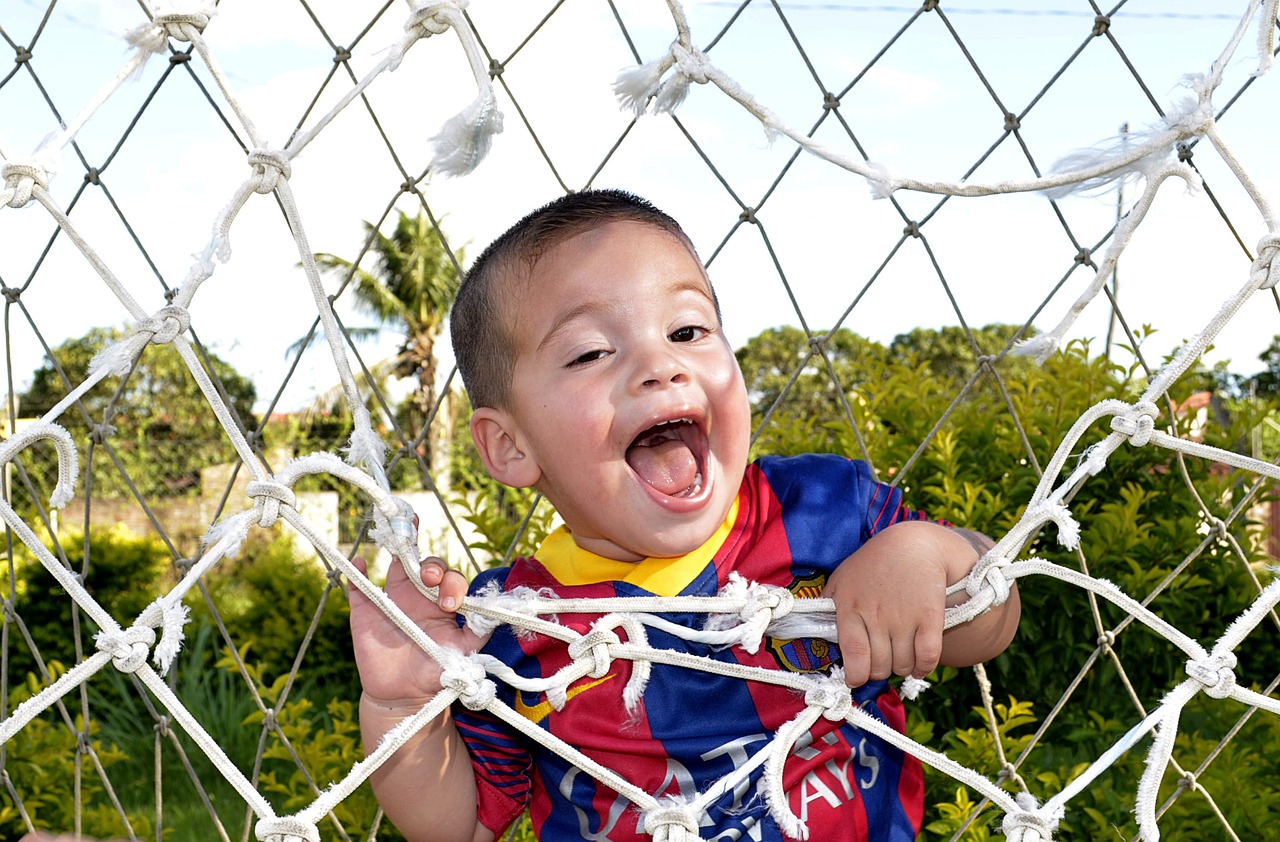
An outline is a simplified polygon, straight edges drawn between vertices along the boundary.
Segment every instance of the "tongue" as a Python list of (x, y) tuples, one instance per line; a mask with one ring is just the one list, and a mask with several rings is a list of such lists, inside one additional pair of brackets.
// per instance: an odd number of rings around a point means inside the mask
[(686, 443), (677, 438), (649, 445), (639, 444), (632, 446), (627, 453), (627, 460), (631, 467), (643, 480), (662, 493), (669, 495), (676, 495), (688, 489), (695, 481), (698, 469), (696, 457)]

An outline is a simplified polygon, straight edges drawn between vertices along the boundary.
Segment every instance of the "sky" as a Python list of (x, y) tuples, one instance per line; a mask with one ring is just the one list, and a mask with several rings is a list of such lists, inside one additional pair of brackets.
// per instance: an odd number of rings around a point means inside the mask
[[(900, 190), (892, 200), (874, 197), (864, 178), (777, 139), (715, 87), (694, 85), (675, 116), (633, 116), (620, 109), (612, 87), (619, 70), (664, 54), (677, 32), (665, 0), (471, 1), (468, 12), (484, 49), (504, 67), (496, 89), (505, 127), (476, 171), (459, 179), (430, 175), (418, 184), (463, 264), (524, 212), (568, 189), (612, 185), (638, 191), (681, 220), (710, 269), (734, 346), (772, 325), (844, 326), (883, 342), (916, 327), (1008, 322), (1050, 330), (1093, 276), (1073, 260), (1082, 246), (1100, 255), (1119, 209), (1127, 210), (1142, 187), (1140, 181), (1050, 203), (1041, 193), (950, 199)], [(1248, 3), (1222, 0), (1130, 0), (1111, 13), (1108, 33), (1092, 38), (1096, 11), (1084, 0), (951, 0), (937, 13), (918, 13), (919, 3), (769, 2), (685, 4), (694, 43), (757, 102), (838, 153), (925, 179), (1023, 180), (1075, 150), (1108, 143), (1126, 126), (1135, 139), (1187, 94), (1185, 76), (1207, 72), (1227, 43)], [(164, 307), (163, 286), (178, 287), (212, 236), (214, 222), (248, 172), (240, 142), (247, 134), (199, 58), (176, 65), (156, 57), (91, 115), (60, 157), (50, 190), (86, 241), (148, 312)], [(447, 32), (416, 43), (395, 72), (381, 75), (358, 102), (340, 112), (291, 163), (307, 251), (357, 257), (367, 222), (416, 205), (396, 193), (405, 176), (425, 173), (439, 127), (470, 102), (476, 91), (457, 35)], [(407, 3), (224, 0), (203, 34), (239, 105), (269, 146), (282, 147), (337, 102), (369, 70), (402, 35)], [(1144, 349), (1157, 359), (1197, 332), (1248, 276), (1248, 256), (1267, 229), (1261, 213), (1218, 155), (1202, 141), (1193, 155), (1208, 189), (1167, 182), (1119, 263), (1119, 302), (1129, 324), (1156, 329)], [(289, 347), (309, 329), (317, 310), (298, 264), (300, 247), (272, 196), (253, 196), (230, 227), (230, 257), (198, 291), (191, 309), (195, 335), (259, 386), (260, 408), (300, 408), (338, 382), (325, 347), (309, 348), (290, 377)], [(58, 2), (42, 27), (45, 2), (8, 0), (0, 11), (5, 49), (31, 45), (31, 59), (0, 78), (0, 153), (21, 158), (93, 101), (131, 56), (122, 34), (146, 20), (135, 0)], [(122, 325), (129, 315), (41, 207), (0, 208), (0, 281), (22, 294), (2, 325), (14, 386), (23, 389), (49, 347), (96, 326)], [(1220, 121), (1221, 134), (1264, 196), (1280, 196), (1275, 134), (1276, 73), (1248, 81), (1258, 62), (1257, 25), (1249, 27), (1213, 103), (1220, 109), (1248, 83)], [(1280, 326), (1274, 296), (1254, 295), (1219, 338), (1209, 358), (1250, 374)], [(1101, 298), (1088, 308), (1070, 335), (1102, 343), (1110, 317)], [(370, 364), (393, 352), (400, 337), (392, 330), (356, 350)], [(346, 295), (334, 304), (345, 324), (368, 325)], [(923, 220), (922, 238), (901, 240), (906, 221)], [(1005, 112), (1022, 115), (1018, 137), (1005, 135)], [(334, 44), (351, 47), (348, 66), (335, 65)], [(837, 111), (823, 109), (823, 90), (840, 95)], [(101, 170), (101, 187), (84, 185), (88, 166)], [(740, 221), (743, 206), (757, 209), (758, 226)]]

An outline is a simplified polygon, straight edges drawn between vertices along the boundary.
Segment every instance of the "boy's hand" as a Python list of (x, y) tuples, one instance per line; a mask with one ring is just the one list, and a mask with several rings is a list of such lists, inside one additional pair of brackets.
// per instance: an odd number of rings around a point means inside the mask
[(994, 544), (986, 535), (925, 521), (902, 521), (878, 532), (831, 574), (823, 595), (835, 600), (838, 634), (847, 684), (852, 687), (894, 675), (923, 677), (941, 665), (968, 666), (993, 658), (1008, 646), (1016, 632), (1020, 616), (1020, 599), (1016, 586), (1011, 586), (1007, 600), (972, 620), (943, 632), (946, 608), (969, 598), (962, 590), (948, 598), (945, 589), (968, 575), (981, 555)]
[(851, 688), (892, 675), (923, 677), (939, 666), (943, 651), (943, 626), (950, 565), (958, 554), (961, 568), (967, 572), (977, 557), (976, 550), (946, 527), (922, 521), (906, 521), (889, 527), (876, 534), (832, 573), (822, 595), (834, 600), (839, 641), (847, 683)]
[[(366, 700), (390, 710), (402, 710), (407, 714), (417, 710), (440, 690), (440, 665), (420, 649), (371, 601), (355, 587), (349, 587), (350, 621), (357, 665)], [(392, 559), (385, 588), (388, 597), (435, 642), (468, 654), (482, 646), (486, 639), (456, 625), (456, 611), (466, 593), (467, 581), (459, 572), (447, 569), (441, 560), (433, 557), (424, 560), (421, 569), (422, 584), (439, 587), (439, 605), (424, 597), (410, 580), (399, 559)], [(352, 561), (363, 574), (368, 569), (363, 559), (357, 558)]]

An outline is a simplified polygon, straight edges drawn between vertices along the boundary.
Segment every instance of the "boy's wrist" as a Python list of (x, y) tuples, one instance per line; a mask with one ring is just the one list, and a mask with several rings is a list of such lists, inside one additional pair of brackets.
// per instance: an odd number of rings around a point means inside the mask
[(362, 708), (367, 707), (376, 712), (385, 715), (403, 718), (414, 714), (418, 712), (431, 701), (431, 697), (384, 699), (370, 695), (368, 692), (362, 692), (360, 703)]

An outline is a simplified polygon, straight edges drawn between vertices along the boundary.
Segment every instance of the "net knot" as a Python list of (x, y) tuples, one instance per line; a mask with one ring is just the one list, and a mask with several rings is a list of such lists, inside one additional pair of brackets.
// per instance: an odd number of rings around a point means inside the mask
[(1234, 670), (1237, 663), (1235, 655), (1230, 652), (1210, 655), (1207, 659), (1189, 660), (1186, 665), (1187, 674), (1202, 684), (1206, 694), (1213, 698), (1220, 699), (1229, 697), (1236, 685)]
[(671, 46), (671, 54), (675, 61), (675, 66), (679, 73), (690, 81), (705, 85), (709, 80), (708, 72), (711, 66), (704, 53), (695, 47), (686, 47), (678, 41)]
[(95, 643), (99, 651), (107, 652), (112, 655), (112, 661), (115, 667), (122, 672), (133, 673), (145, 664), (150, 654), (150, 648), (156, 640), (155, 630), (147, 626), (132, 626), (121, 631), (102, 631), (95, 636)]
[(852, 694), (850, 688), (845, 684), (843, 670), (835, 667), (830, 675), (815, 679), (813, 684), (805, 693), (804, 699), (807, 706), (821, 708), (823, 717), (832, 721), (845, 721), (853, 707)]
[(1001, 828), (1006, 838), (1006, 842), (1050, 842), (1062, 816), (1062, 808), (1047, 810), (1040, 807), (1029, 793), (1021, 792), (1015, 798), (1017, 808), (1006, 813)]
[(1253, 262), (1251, 268), (1251, 280), (1259, 284), (1258, 289), (1272, 289), (1280, 282), (1280, 234), (1274, 233), (1269, 233), (1260, 240), (1257, 247), (1258, 256)]
[(160, 309), (150, 318), (138, 323), (136, 330), (140, 333), (150, 333), (152, 338), (148, 341), (152, 344), (161, 345), (170, 343), (179, 335), (186, 332), (190, 326), (190, 315), (185, 308), (175, 305), (169, 305)]
[(743, 606), (736, 615), (711, 615), (705, 627), (712, 629), (739, 627), (741, 631), (738, 642), (749, 654), (756, 654), (769, 627), (792, 612), (795, 602), (795, 596), (785, 588), (750, 581), (734, 572), (718, 595), (728, 599), (743, 600)]
[(31, 161), (6, 161), (0, 171), (5, 181), (5, 188), (0, 193), (0, 199), (10, 207), (21, 208), (31, 201), (34, 188), (38, 185), (42, 189), (47, 189), (49, 182), (49, 175), (46, 169)]
[(7, 303), (12, 304), (19, 302), (22, 291), (20, 288), (12, 287), (0, 283), (0, 291)]
[(255, 499), (259, 527), (268, 528), (274, 525), (279, 516), (281, 504), (297, 509), (297, 500), (295, 494), (288, 486), (272, 480), (250, 481), (246, 486), (246, 494)]
[(1151, 402), (1141, 402), (1133, 406), (1130, 412), (1112, 419), (1111, 426), (1113, 430), (1128, 437), (1130, 444), (1136, 447), (1145, 446), (1150, 440), (1154, 431), (1154, 420), (1158, 413), (1158, 408)]
[(308, 823), (294, 817), (278, 817), (260, 820), (255, 829), (255, 834), (260, 842), (320, 842), (320, 835), (318, 829), (314, 824)]
[(1092, 35), (1097, 38), (1109, 31), (1110, 21), (1109, 16), (1099, 14), (1095, 18), (1094, 25), (1092, 29)]
[(258, 194), (266, 194), (272, 192), (278, 184), (281, 178), (288, 179), (291, 175), (291, 163), (289, 157), (283, 150), (260, 148), (249, 152), (247, 156), (247, 162), (254, 170), (258, 182), (254, 189)]
[(108, 423), (100, 423), (95, 425), (91, 428), (90, 437), (94, 444), (102, 445), (114, 434), (116, 430), (115, 426)]
[(1107, 630), (1097, 637), (1095, 643), (1101, 648), (1103, 652), (1110, 650), (1114, 645), (1116, 637), (1113, 631)]
[(593, 678), (600, 678), (606, 675), (613, 659), (611, 648), (622, 643), (613, 629), (594, 626), (590, 632), (571, 642), (568, 647), (568, 655), (576, 661), (589, 656), (593, 659), (593, 666), (588, 675)]
[(642, 812), (642, 824), (644, 832), (650, 835), (655, 842), (695, 842), (700, 839), (698, 832), (698, 821), (686, 804), (668, 802)]
[(496, 695), (496, 687), (493, 681), (488, 679), (484, 668), (480, 663), (467, 658), (459, 657), (444, 666), (441, 676), (441, 686), (457, 693), (459, 699), (469, 710), (481, 710), (493, 701)]
[(189, 27), (195, 30), (196, 34), (203, 33), (211, 18), (209, 13), (198, 11), (179, 12), (157, 15), (154, 19), (154, 26), (159, 28), (170, 37), (178, 41), (189, 42), (193, 40)]
[(467, 5), (467, 0), (445, 0), (445, 2), (432, 3), (415, 10), (405, 25), (405, 31), (417, 30), (420, 38), (445, 33), (452, 25), (447, 12), (460, 13)]
[(985, 587), (989, 587), (995, 594), (992, 605), (1001, 605), (1008, 599), (1010, 592), (1010, 583), (1003, 570), (1003, 559), (987, 565), (984, 569), (975, 569), (966, 580), (965, 587), (968, 594), (971, 598), (977, 596)]

